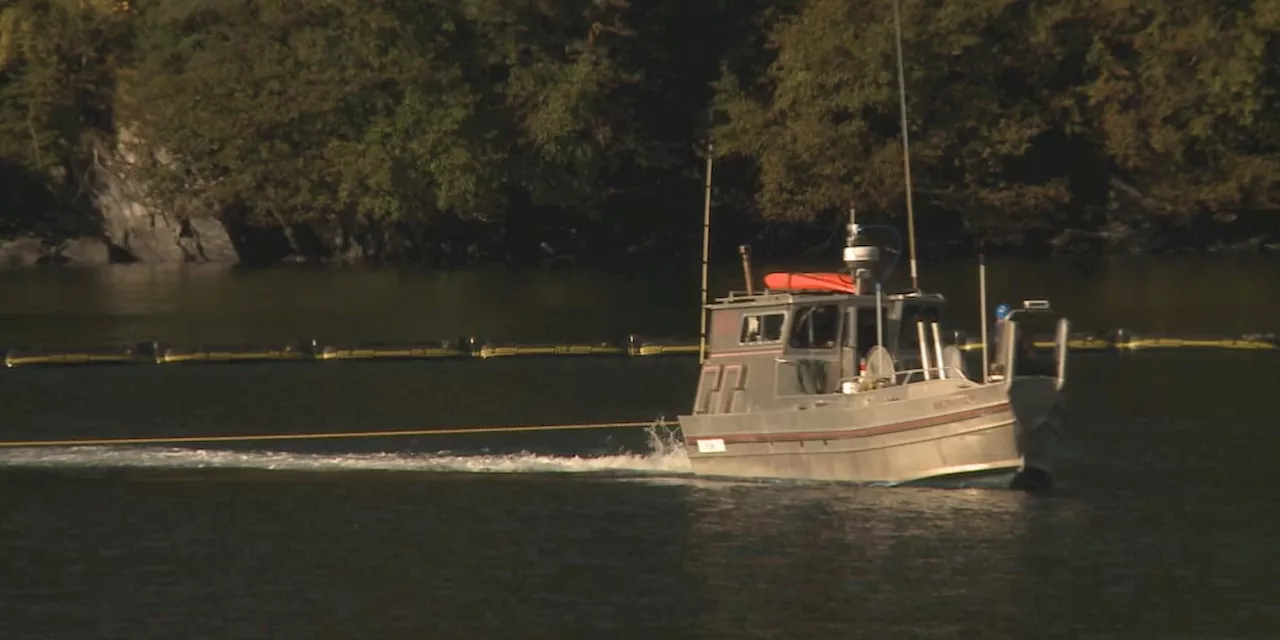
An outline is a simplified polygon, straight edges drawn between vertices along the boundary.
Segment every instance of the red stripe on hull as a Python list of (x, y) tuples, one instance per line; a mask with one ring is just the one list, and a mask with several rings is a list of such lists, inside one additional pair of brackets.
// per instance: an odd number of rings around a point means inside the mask
[(785, 442), (844, 439), (874, 436), (946, 424), (995, 414), (1010, 410), (1010, 404), (1006, 402), (1000, 404), (941, 415), (864, 428), (834, 431), (784, 432), (753, 434), (706, 435), (695, 437), (685, 437), (685, 444), (695, 447), (699, 440), (721, 439), (727, 444), (742, 443)]
[(735, 351), (731, 351), (709, 354), (707, 359), (720, 359), (732, 357), (754, 356), (773, 355), (782, 355), (782, 349), (776, 348), (772, 349), (753, 350)]

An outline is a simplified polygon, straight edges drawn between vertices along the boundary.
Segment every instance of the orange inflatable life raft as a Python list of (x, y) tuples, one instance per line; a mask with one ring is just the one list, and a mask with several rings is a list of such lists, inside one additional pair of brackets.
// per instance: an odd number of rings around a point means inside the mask
[(829, 272), (773, 272), (765, 275), (764, 282), (767, 289), (781, 291), (804, 292), (833, 292), (854, 294), (858, 293), (856, 286), (848, 274)]

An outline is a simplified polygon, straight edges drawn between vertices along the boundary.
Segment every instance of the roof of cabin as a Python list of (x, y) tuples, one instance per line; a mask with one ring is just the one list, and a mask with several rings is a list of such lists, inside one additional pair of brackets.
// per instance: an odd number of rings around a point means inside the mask
[[(845, 300), (874, 304), (876, 295), (854, 295), (842, 293), (812, 292), (767, 291), (752, 294), (731, 291), (728, 296), (718, 298), (707, 306), (711, 308), (720, 309), (743, 307), (752, 307), (790, 305), (819, 302), (829, 300)], [(936, 293), (905, 292), (883, 293), (881, 297), (882, 301), (910, 300), (928, 304), (940, 305), (946, 303), (945, 297)]]

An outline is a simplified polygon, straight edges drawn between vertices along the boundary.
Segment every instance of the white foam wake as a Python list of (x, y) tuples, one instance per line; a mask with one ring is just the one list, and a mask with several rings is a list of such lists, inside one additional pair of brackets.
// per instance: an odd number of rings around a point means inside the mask
[(683, 444), (673, 437), (650, 430), (650, 452), (593, 456), (520, 453), (503, 455), (438, 453), (426, 454), (379, 453), (363, 454), (314, 454), (266, 451), (238, 451), (128, 446), (85, 446), (12, 449), (0, 452), (0, 467), (61, 468), (236, 469), (295, 471), (378, 471), (500, 473), (574, 473), (671, 475), (692, 473)]

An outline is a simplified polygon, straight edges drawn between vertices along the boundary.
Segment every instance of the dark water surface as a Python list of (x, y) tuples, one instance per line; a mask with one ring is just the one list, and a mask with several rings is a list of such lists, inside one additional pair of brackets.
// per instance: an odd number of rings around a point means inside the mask
[[(643, 430), (579, 432), (542, 437), (472, 436), (411, 447), (426, 453), (216, 451), (173, 448), (58, 448), (0, 451), (0, 638), (462, 638), (667, 637), (686, 638), (858, 637), (1273, 638), (1280, 634), (1280, 508), (1274, 470), (1280, 435), (1268, 401), (1256, 395), (1280, 377), (1280, 359), (1268, 354), (1167, 354), (1077, 357), (1072, 386), (1071, 443), (1057, 492), (1043, 497), (1003, 491), (903, 489), (709, 481), (692, 478), (679, 448), (650, 448)], [(336, 395), (327, 381), (336, 370), (313, 366), (270, 377), (241, 367), (185, 368), (167, 385), (145, 376), (157, 368), (9, 372), (4, 405), (41, 411), (16, 413), (24, 428), (103, 431), (308, 429), (316, 425), (361, 428), (443, 424), (446, 417), (432, 414), (431, 363), (405, 366), (345, 367), (350, 394)], [(492, 419), (644, 411), (625, 391), (605, 398), (598, 380), (649, 381), (672, 396), (652, 406), (675, 411), (688, 400), (667, 378), (692, 382), (695, 363), (686, 358), (639, 372), (584, 360), (549, 373), (534, 363), (519, 363), (535, 387), (579, 383), (590, 411), (541, 404), (526, 396), (483, 411)], [(59, 409), (39, 397), (64, 384), (77, 390)], [(394, 374), (420, 384), (416, 395), (388, 382)]]
[[(293, 443), (286, 452), (249, 444), (233, 447), (65, 447), (0, 449), (0, 638), (986, 638), (1280, 638), (1280, 484), (1274, 479), (1280, 432), (1270, 396), (1280, 374), (1276, 353), (1166, 352), (1072, 357), (1068, 453), (1054, 494), (711, 481), (692, 478), (682, 450), (642, 428)], [(671, 417), (689, 406), (696, 375), (695, 358), (27, 368), (0, 371), (0, 439), (410, 429)], [(1, 314), (7, 340), (99, 343), (157, 332), (220, 341), (366, 332), (455, 333), (481, 322), (516, 339), (569, 338), (582, 318), (606, 318), (619, 331), (675, 329), (685, 311), (660, 308), (634, 326), (624, 315), (644, 305), (614, 291), (625, 276), (567, 274), (560, 284), (567, 299), (595, 278), (608, 284), (566, 320), (514, 283), (505, 308), (498, 295), (439, 314), (422, 281), (453, 276), (364, 271), (348, 276), (282, 271), (246, 275), (243, 287), (208, 277), (228, 306), (215, 305), (193, 284), (163, 294), (142, 286), (111, 294), (49, 274), (0, 277), (0, 290), (25, 292)], [(1101, 318), (1129, 309), (1125, 326), (1203, 331), (1216, 303), (1235, 331), (1275, 330), (1273, 267), (1254, 265), (1235, 302), (1143, 291), (1166, 307), (1152, 312), (1131, 298), (1106, 298), (1086, 309), (1090, 286), (1064, 280), (1052, 297), (1074, 301), (1068, 314)], [(342, 305), (296, 284), (327, 279), (345, 292)], [(1170, 292), (1209, 286), (1178, 266)], [(635, 284), (636, 295), (656, 305), (668, 295), (660, 286)], [(388, 310), (407, 297), (402, 316), (361, 315), (355, 307)], [(252, 308), (262, 309), (261, 334), (253, 334)], [(1232, 262), (1221, 261), (1212, 279), (1223, 282)], [(338, 315), (293, 315), (308, 308)], [(278, 276), (291, 286), (257, 284)]]
[[(584, 342), (619, 339), (630, 333), (653, 336), (698, 336), (699, 267), (684, 256), (644, 272), (536, 271), (514, 273), (499, 269), (441, 272), (407, 269), (321, 268), (236, 269), (193, 265), (171, 267), (121, 266), (99, 269), (0, 270), (0, 346), (101, 346), (155, 340), (190, 346), (206, 344), (281, 344), (312, 338), (323, 341), (396, 342), (438, 340), (466, 336), (514, 341)], [(1095, 331), (1121, 327), (1141, 332), (1248, 333), (1280, 330), (1280, 260), (1267, 256), (1220, 256), (1125, 257), (1094, 263), (992, 261), (988, 269), (989, 305), (1046, 296), (1082, 330)], [(951, 297), (954, 327), (977, 329), (977, 265), (970, 263), (922, 264), (921, 286)], [(713, 297), (742, 287), (740, 266), (716, 264), (710, 288)], [(793, 267), (831, 270), (835, 264), (823, 257)], [(906, 286), (906, 267), (897, 267), (888, 288)], [(757, 279), (772, 267), (758, 266)]]

